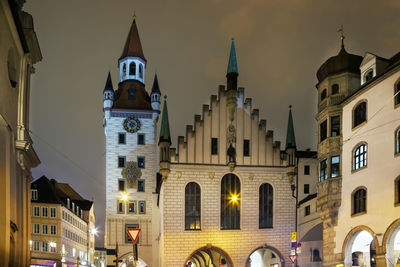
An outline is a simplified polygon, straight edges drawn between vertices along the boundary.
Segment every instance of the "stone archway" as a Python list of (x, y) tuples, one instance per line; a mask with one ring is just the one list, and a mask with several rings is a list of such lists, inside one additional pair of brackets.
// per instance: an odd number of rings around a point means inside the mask
[(384, 235), (383, 240), (384, 251), (386, 252), (386, 256), (387, 266), (400, 266), (400, 219), (398, 219), (395, 221), (389, 226)]
[(223, 250), (217, 247), (211, 245), (207, 245), (198, 249), (191, 253), (191, 255), (185, 260), (184, 267), (218, 267), (222, 266), (227, 267), (233, 267), (232, 261), (229, 255)]
[(343, 245), (342, 252), (344, 256), (344, 266), (353, 266), (376, 267), (376, 259), (375, 257), (377, 249), (380, 249), (378, 241), (375, 234), (369, 227), (365, 226), (357, 226), (350, 231), (346, 237)]
[(280, 252), (275, 248), (270, 246), (265, 245), (257, 248), (251, 252), (246, 261), (246, 263), (245, 267), (257, 267), (262, 266), (281, 267), (284, 262), (284, 258)]

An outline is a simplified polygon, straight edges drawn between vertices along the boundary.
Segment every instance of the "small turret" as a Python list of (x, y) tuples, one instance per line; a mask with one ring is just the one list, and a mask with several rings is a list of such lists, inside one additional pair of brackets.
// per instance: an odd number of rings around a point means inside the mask
[(167, 107), (166, 96), (164, 96), (165, 100), (164, 101), (162, 116), (160, 131), (159, 143), (160, 155), (160, 171), (159, 171), (162, 176), (163, 182), (164, 180), (165, 182), (168, 177), (170, 170), (170, 155), (169, 150), (171, 143), (170, 130), (169, 126), (168, 111)]
[[(108, 75), (104, 90), (103, 91), (103, 104), (104, 118), (105, 120), (110, 118), (110, 111), (113, 105), (114, 96), (114, 92), (111, 77), (110, 73), (109, 71)], [(105, 122), (104, 120), (104, 125), (102, 126), (105, 126)]]
[(160, 113), (161, 99), (161, 94), (158, 81), (157, 74), (156, 74), (154, 78), (154, 80), (151, 93), (151, 104), (152, 108)]
[(295, 159), (296, 161), (296, 147), (295, 134), (294, 130), (292, 114), (292, 109), (291, 111), (292, 106), (290, 104), (289, 109), (289, 113), (287, 130), (286, 143), (286, 153), (288, 157), (288, 165), (291, 166), (295, 166), (296, 164)]

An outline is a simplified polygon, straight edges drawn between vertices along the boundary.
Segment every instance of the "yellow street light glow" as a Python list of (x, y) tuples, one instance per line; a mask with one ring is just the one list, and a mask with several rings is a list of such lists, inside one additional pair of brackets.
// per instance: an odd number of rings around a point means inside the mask
[(231, 201), (237, 201), (238, 197), (235, 195), (233, 195), (231, 199), (233, 200)]
[(128, 197), (126, 193), (122, 194), (122, 200), (127, 200)]

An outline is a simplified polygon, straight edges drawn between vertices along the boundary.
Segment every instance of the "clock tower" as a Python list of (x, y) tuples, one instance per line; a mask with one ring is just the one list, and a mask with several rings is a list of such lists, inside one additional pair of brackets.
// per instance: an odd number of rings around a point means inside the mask
[[(159, 209), (157, 205), (157, 194), (154, 194), (156, 187), (156, 176), (158, 169), (158, 148), (156, 140), (156, 126), (159, 114), (159, 107), (154, 104), (145, 88), (145, 79), (146, 61), (142, 48), (135, 19), (133, 19), (122, 54), (118, 61), (119, 71), (119, 79), (118, 88), (114, 90), (110, 75), (108, 75), (105, 88), (103, 92), (104, 100), (103, 108), (104, 114), (103, 124), (106, 138), (106, 208), (105, 243), (107, 250), (107, 265), (115, 265), (114, 261), (117, 257), (128, 265), (133, 261), (132, 248), (132, 242), (126, 231), (127, 228), (140, 228), (141, 232), (138, 241), (139, 261), (136, 266), (158, 266), (159, 246), (158, 242), (159, 230)], [(156, 86), (160, 95), (158, 81), (155, 77)]]

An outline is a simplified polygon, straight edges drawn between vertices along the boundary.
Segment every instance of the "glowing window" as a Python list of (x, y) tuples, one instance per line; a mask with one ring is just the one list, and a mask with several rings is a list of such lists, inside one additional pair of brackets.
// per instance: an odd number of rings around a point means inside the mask
[(197, 183), (193, 182), (191, 182), (186, 185), (185, 190), (185, 230), (200, 230), (201, 228), (201, 192), (200, 187)]
[(222, 230), (229, 229), (240, 229), (240, 205), (241, 199), (240, 201), (241, 186), (239, 178), (235, 175), (230, 173), (224, 176), (221, 181), (221, 224), (220, 226)]
[(357, 170), (358, 169), (366, 166), (367, 164), (367, 147), (365, 144), (361, 144), (354, 150), (353, 155), (353, 170)]

